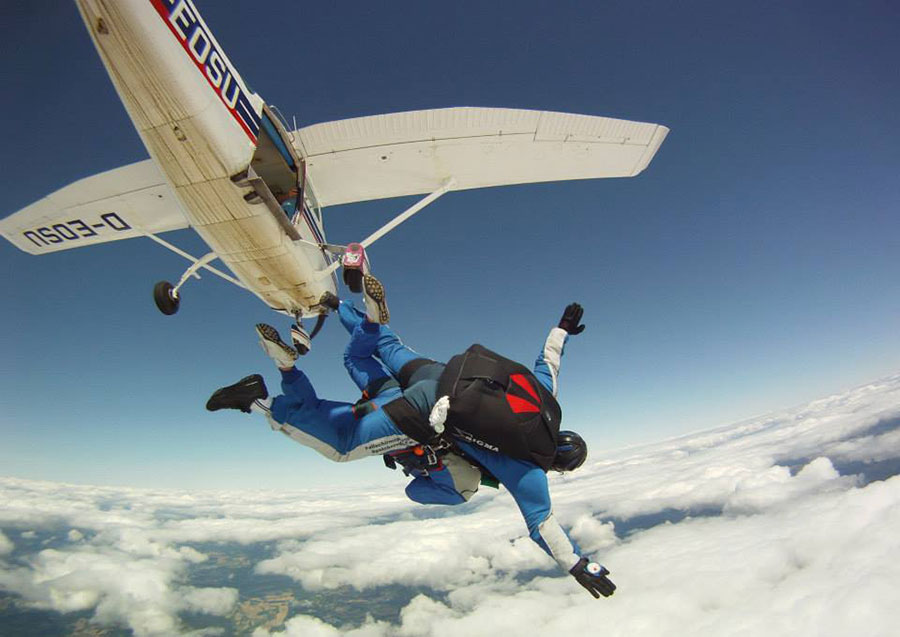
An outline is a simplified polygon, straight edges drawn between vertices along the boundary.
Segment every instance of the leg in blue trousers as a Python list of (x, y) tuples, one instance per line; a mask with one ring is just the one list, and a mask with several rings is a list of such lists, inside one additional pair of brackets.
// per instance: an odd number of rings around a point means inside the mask
[(366, 320), (366, 315), (355, 308), (351, 302), (341, 301), (338, 309), (338, 313), (341, 323), (351, 335), (351, 341), (355, 339), (357, 329), (371, 329), (378, 334), (374, 338), (374, 355), (378, 357), (393, 377), (399, 376), (400, 369), (408, 362), (425, 357), (404, 345), (400, 339), (389, 326), (372, 323)]
[[(281, 431), (296, 441), (317, 451), (329, 459), (340, 462), (349, 461), (373, 455), (379, 455), (408, 447), (415, 443), (400, 432), (381, 409), (374, 409), (359, 418), (352, 403), (325, 400), (319, 398), (305, 374), (297, 369), (282, 371), (282, 388), (283, 394), (274, 398), (271, 407), (271, 417)], [(371, 402), (378, 405), (393, 399), (399, 394), (399, 390), (385, 392)]]
[(379, 325), (368, 322), (361, 322), (351, 329), (351, 338), (344, 352), (343, 362), (346, 370), (357, 387), (369, 397), (374, 396), (378, 391), (391, 378), (388, 372), (380, 362), (374, 358), (379, 336)]

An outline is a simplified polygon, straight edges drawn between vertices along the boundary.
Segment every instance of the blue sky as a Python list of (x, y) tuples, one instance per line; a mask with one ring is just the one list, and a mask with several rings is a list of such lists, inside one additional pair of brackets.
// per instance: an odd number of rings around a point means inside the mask
[[(582, 431), (594, 450), (653, 440), (753, 416), (859, 384), (900, 369), (900, 283), (896, 255), (900, 249), (900, 85), (896, 71), (900, 9), (886, 2), (690, 3), (451, 3), (303, 3), (269, 0), (250, 4), (199, 2), (199, 9), (249, 85), (300, 125), (385, 112), (464, 105), (559, 110), (661, 123), (672, 130), (649, 170), (635, 179), (553, 183), (450, 194), (374, 246), (371, 259), (387, 286), (395, 327), (409, 344), (434, 358), (446, 358), (476, 340), (522, 360), (531, 360), (565, 304), (576, 299), (586, 307), (587, 332), (570, 342), (560, 381), (566, 426)], [(256, 300), (211, 275), (187, 285), (179, 315), (163, 318), (150, 299), (154, 281), (179, 278), (186, 262), (146, 240), (134, 240), (33, 258), (4, 243), (0, 345), (3, 356), (0, 473), (19, 477), (139, 486), (240, 487), (345, 483), (386, 478), (378, 460), (336, 466), (241, 414), (209, 414), (202, 409), (210, 390), (257, 370), (276, 380), (254, 341), (253, 322), (286, 323)], [(19, 4), (5, 9), (0, 31), (8, 53), (1, 63), (5, 97), (0, 106), (8, 126), (0, 156), (5, 175), (0, 214), (9, 214), (68, 182), (147, 157), (72, 4)], [(345, 335), (330, 323), (303, 364), (324, 397), (351, 400), (355, 393), (339, 362)], [(408, 205), (405, 199), (326, 209), (327, 238), (342, 243), (361, 238)], [(205, 251), (199, 239), (186, 230), (165, 237), (197, 255)]]

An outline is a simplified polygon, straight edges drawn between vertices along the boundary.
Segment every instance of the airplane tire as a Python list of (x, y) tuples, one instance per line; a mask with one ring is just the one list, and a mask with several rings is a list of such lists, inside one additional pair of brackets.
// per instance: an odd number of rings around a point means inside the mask
[(167, 281), (160, 281), (155, 285), (153, 295), (157, 307), (164, 315), (173, 315), (178, 311), (180, 303), (180, 299), (173, 295), (174, 286)]

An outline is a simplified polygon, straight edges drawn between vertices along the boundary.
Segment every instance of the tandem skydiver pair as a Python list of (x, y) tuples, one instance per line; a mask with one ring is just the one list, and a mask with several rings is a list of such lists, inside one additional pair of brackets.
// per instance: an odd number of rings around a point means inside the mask
[(551, 329), (532, 370), (476, 344), (444, 365), (409, 349), (386, 323), (387, 309), (383, 285), (367, 272), (364, 283), (367, 313), (357, 310), (353, 304), (326, 293), (320, 304), (336, 312), (350, 339), (343, 356), (345, 368), (363, 395), (356, 403), (320, 399), (306, 374), (294, 366), (299, 353), (281, 339), (276, 329), (263, 323), (256, 326), (260, 344), (281, 371), (281, 395), (271, 397), (262, 376), (255, 374), (214, 392), (206, 407), (212, 411), (227, 408), (261, 412), (275, 430), (339, 463), (369, 456), (382, 456), (389, 467), (399, 466), (413, 478), (406, 488), (407, 497), (422, 504), (460, 504), (468, 501), (481, 485), (504, 485), (518, 504), (532, 539), (596, 598), (612, 595), (615, 590), (607, 569), (585, 556), (553, 517), (546, 471), (572, 471), (582, 465), (588, 452), (584, 440), (575, 432), (560, 430), (561, 410), (555, 399), (561, 359), (568, 337), (583, 332), (583, 309), (576, 302), (567, 306), (557, 326)]

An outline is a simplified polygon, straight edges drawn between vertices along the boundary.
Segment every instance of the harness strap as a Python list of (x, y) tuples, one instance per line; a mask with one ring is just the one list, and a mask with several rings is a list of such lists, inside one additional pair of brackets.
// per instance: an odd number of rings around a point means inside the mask
[(401, 389), (406, 390), (410, 385), (410, 381), (415, 372), (425, 366), (437, 362), (430, 359), (424, 358), (419, 358), (407, 362), (400, 370), (397, 379), (399, 381)]
[(422, 444), (435, 444), (440, 441), (440, 437), (430, 425), (428, 419), (424, 416), (405, 398), (401, 396), (383, 406), (383, 410), (402, 433)]
[(384, 376), (373, 381), (363, 390), (362, 397), (363, 399), (368, 400), (374, 398), (382, 392), (393, 387), (398, 387), (398, 382), (389, 376)]

